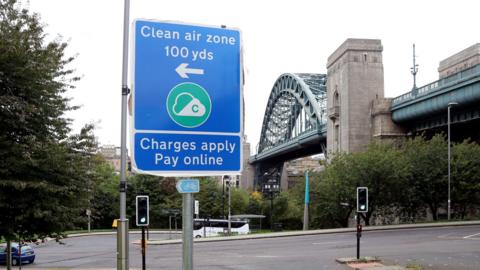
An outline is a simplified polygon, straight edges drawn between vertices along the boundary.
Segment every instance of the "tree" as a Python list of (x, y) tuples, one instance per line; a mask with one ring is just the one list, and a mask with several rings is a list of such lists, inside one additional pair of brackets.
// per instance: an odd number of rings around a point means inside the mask
[(128, 186), (127, 199), (127, 215), (130, 216), (130, 225), (132, 228), (136, 227), (135, 220), (136, 211), (135, 202), (136, 204), (135, 197), (138, 195), (149, 195), (150, 219), (150, 227), (168, 227), (168, 215), (172, 214), (172, 210), (177, 210), (181, 212), (182, 206), (182, 201), (181, 194), (178, 193), (175, 187), (176, 182), (175, 178), (169, 177), (163, 177), (141, 174), (134, 174), (129, 177), (127, 181)]
[(324, 180), (315, 188), (312, 189), (319, 201), (317, 205), (314, 209), (317, 219), (313, 222), (318, 226), (322, 227), (341, 226), (346, 227), (351, 214), (356, 207), (356, 187), (361, 186), (369, 187), (368, 212), (363, 215), (366, 225), (370, 224), (371, 217), (375, 214), (377, 210), (387, 208), (391, 209), (398, 205), (399, 200), (402, 198), (400, 191), (405, 184), (405, 180), (408, 174), (406, 163), (401, 152), (393, 142), (373, 141), (364, 152), (352, 153), (339, 153), (334, 156), (323, 175)]
[(423, 202), (422, 205), (427, 205), (431, 212), (434, 220), (438, 220), (438, 210), (441, 205), (446, 206), (447, 190), (447, 144), (444, 135), (436, 135), (428, 140), (421, 136), (409, 140), (405, 143), (404, 150), (404, 156), (406, 157), (410, 174), (406, 185), (412, 188), (411, 194), (412, 198), (417, 198)]
[(349, 219), (355, 208), (355, 190), (357, 179), (355, 175), (351, 173), (352, 156), (345, 153), (337, 153), (333, 158), (330, 163), (326, 166), (326, 170), (322, 173), (318, 175), (312, 174), (310, 183), (311, 189), (311, 205), (312, 213), (311, 218), (313, 227), (321, 228), (342, 227), (348, 227)]
[(236, 188), (232, 188), (231, 197), (231, 214), (234, 215), (246, 214), (247, 209), (249, 202), (249, 193), (241, 189)]
[[(194, 193), (194, 198), (199, 201), (200, 216), (204, 218), (218, 218), (223, 217), (222, 200), (222, 187), (218, 185), (216, 181), (211, 178), (206, 177), (200, 179), (200, 192), (195, 194)], [(228, 215), (228, 193), (226, 190), (225, 195), (225, 215)]]
[(89, 158), (84, 156), (90, 149), (84, 142), (78, 140), (81, 136), (68, 137), (70, 120), (64, 117), (64, 113), (77, 107), (70, 106), (64, 94), (67, 90), (73, 88), (72, 83), (78, 79), (67, 66), (74, 59), (63, 56), (67, 44), (58, 41), (46, 42), (39, 16), (19, 7), (16, 0), (0, 0), (0, 123), (0, 198), (0, 235), (9, 241), (19, 236), (26, 238), (59, 234), (68, 228), (72, 228), (87, 205), (88, 191), (86, 172), (82, 170)]
[(406, 179), (409, 173), (406, 161), (398, 148), (393, 142), (383, 141), (373, 141), (368, 146), (367, 151), (353, 154), (353, 171), (357, 178), (356, 181), (358, 186), (364, 186), (368, 187), (368, 212), (364, 214), (364, 218), (366, 225), (370, 225), (370, 220), (377, 210), (381, 209), (392, 209), (398, 206), (398, 202), (405, 198), (402, 192), (406, 185)]
[(262, 213), (261, 205), (262, 203), (263, 197), (261, 192), (257, 191), (254, 191), (249, 194), (248, 203), (248, 204), (245, 210), (246, 214), (252, 214), (261, 215)]
[(119, 214), (119, 198), (118, 189), (120, 178), (115, 172), (113, 167), (105, 161), (103, 157), (99, 155), (94, 156), (95, 163), (92, 168), (93, 172), (89, 175), (92, 177), (93, 189), (90, 194), (91, 197), (90, 202), (92, 228), (108, 228), (111, 226), (114, 219), (118, 218)]
[(469, 208), (473, 209), (479, 206), (480, 196), (480, 145), (479, 145), (466, 139), (464, 142), (454, 145), (452, 150), (452, 176), (451, 180), (452, 192), (452, 200), (454, 212), (457, 217), (463, 219), (467, 216)]

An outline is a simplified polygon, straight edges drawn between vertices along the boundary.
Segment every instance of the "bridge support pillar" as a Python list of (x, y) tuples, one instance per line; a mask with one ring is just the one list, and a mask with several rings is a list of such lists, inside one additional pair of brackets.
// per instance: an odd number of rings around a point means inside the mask
[(372, 128), (372, 120), (371, 109), (373, 101), (384, 97), (384, 77), (382, 55), (383, 48), (380, 40), (372, 39), (348, 39), (328, 58), (327, 69), (327, 107), (328, 111), (327, 132), (327, 152), (334, 152), (340, 151), (345, 152), (354, 152), (363, 150), (370, 141), (373, 135)]

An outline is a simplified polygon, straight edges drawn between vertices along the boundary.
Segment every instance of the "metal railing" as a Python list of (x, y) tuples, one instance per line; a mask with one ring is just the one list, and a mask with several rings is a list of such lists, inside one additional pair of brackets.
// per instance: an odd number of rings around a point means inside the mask
[(480, 64), (470, 68), (449, 76), (433, 82), (404, 94), (397, 97), (393, 99), (392, 104), (394, 106), (401, 104), (405, 102), (410, 101), (415, 99), (435, 92), (464, 80), (470, 79), (472, 77), (480, 75)]

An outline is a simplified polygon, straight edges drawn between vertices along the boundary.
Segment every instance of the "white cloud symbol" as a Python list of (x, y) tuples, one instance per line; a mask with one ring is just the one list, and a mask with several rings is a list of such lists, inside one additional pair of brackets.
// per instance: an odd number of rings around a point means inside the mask
[[(201, 117), (206, 114), (206, 109), (204, 105), (199, 100), (189, 93), (183, 92), (177, 96), (175, 100), (175, 104), (173, 106), (173, 111), (175, 115), (180, 116), (186, 116)], [(191, 99), (189, 103), (178, 111), (176, 109), (178, 105), (178, 101), (182, 98), (189, 98)]]

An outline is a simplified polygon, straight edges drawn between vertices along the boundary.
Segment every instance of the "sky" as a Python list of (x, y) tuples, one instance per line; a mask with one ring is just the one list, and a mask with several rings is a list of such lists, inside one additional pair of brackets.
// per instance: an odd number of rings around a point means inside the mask
[[(478, 17), (480, 1), (458, 0), (454, 1), (406, 0), (399, 1), (373, 0), (297, 0), (293, 1), (209, 0), (130, 0), (130, 21), (140, 18), (164, 21), (176, 21), (193, 24), (234, 27), (241, 30), (244, 52), (245, 85), (244, 89), (245, 111), (245, 133), (253, 151), (258, 143), (265, 109), (272, 87), (277, 78), (284, 73), (326, 73), (327, 58), (348, 38), (363, 38), (380, 39), (383, 46), (383, 61), (385, 81), (385, 97), (394, 97), (407, 92), (412, 88), (413, 80), (410, 70), (412, 66), (412, 44), (415, 43), (418, 66), (417, 87), (438, 80), (438, 66), (440, 61), (480, 41)], [(23, 6), (39, 14), (44, 25), (47, 40), (57, 39), (68, 42), (67, 55), (77, 55), (72, 67), (82, 79), (75, 84), (76, 88), (67, 93), (72, 105), (81, 105), (80, 109), (67, 115), (73, 119), (72, 131), (77, 132), (84, 125), (92, 122), (97, 124), (96, 134), (100, 144), (120, 145), (122, 52), (124, 0), (23, 0)]]

